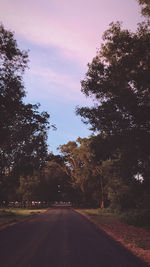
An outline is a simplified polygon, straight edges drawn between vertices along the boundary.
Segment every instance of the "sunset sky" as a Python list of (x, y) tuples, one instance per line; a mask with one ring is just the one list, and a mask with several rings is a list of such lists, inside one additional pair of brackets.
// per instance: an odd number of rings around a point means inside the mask
[(96, 54), (96, 50), (100, 47), (102, 40), (101, 38), (104, 31), (108, 29), (109, 24), (113, 21), (123, 21), (123, 28), (127, 28), (135, 31), (138, 22), (143, 20), (140, 13), (140, 8), (135, 0), (63, 0), (0, 0), (0, 20), (6, 29), (11, 30), (15, 32), (15, 37), (21, 50), (29, 50), (29, 67), (24, 77), (24, 82), (27, 94), (25, 102), (36, 103), (41, 103), (41, 109), (50, 113), (52, 123), (56, 124), (57, 131), (50, 130), (48, 139), (49, 151), (57, 153), (56, 147), (71, 140), (75, 140), (79, 137), (88, 137), (91, 133), (81, 121), (81, 118), (75, 115), (75, 106), (82, 106), (91, 105), (90, 100), (85, 97), (80, 91), (80, 82), (84, 77), (87, 70), (87, 63), (91, 61)]

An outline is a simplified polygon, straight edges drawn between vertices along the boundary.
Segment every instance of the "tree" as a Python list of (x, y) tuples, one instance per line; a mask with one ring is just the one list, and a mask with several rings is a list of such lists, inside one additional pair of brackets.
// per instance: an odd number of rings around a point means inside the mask
[(149, 17), (150, 15), (150, 0), (138, 0), (138, 2), (142, 7), (142, 11), (141, 11), (143, 16)]
[[(6, 181), (10, 177), (15, 177), (16, 181), (16, 185), (18, 185), (18, 180), (21, 175), (25, 177), (34, 173), (34, 169), (41, 169), (47, 157), (47, 146), (46, 142), (47, 138), (47, 131), (49, 127), (49, 114), (46, 112), (39, 113), (39, 105), (24, 104), (23, 99), (25, 95), (25, 89), (23, 84), (22, 75), (27, 67), (28, 59), (28, 55), (26, 51), (21, 51), (18, 47), (16, 40), (14, 38), (14, 34), (10, 31), (8, 31), (0, 24), (0, 186), (7, 185)], [(12, 179), (13, 183), (14, 179)]]
[(96, 165), (93, 159), (92, 151), (90, 146), (91, 142), (91, 139), (85, 138), (78, 138), (75, 142), (71, 141), (66, 144), (59, 146), (59, 149), (64, 157), (65, 164), (66, 164), (65, 168), (68, 175), (72, 178), (71, 182), (74, 189), (79, 192), (77, 196), (78, 196), (78, 200), (76, 200), (76, 203), (88, 206), (95, 205), (93, 206), (99, 205), (101, 192), (100, 187), (101, 189), (100, 181), (99, 177), (100, 177), (98, 172), (96, 172)]
[(13, 36), (13, 33), (5, 30), (1, 24), (0, 29), (0, 131), (1, 135), (0, 142), (0, 157), (1, 161), (0, 163), (1, 169), (0, 174), (4, 174), (7, 169), (8, 171), (9, 161), (9, 156), (11, 149), (12, 151), (9, 141), (11, 138), (13, 130), (13, 125), (15, 122), (18, 114), (22, 106), (22, 98), (26, 95), (22, 83), (22, 79), (19, 73), (23, 73), (26, 67), (28, 58), (27, 53), (19, 50)]
[(51, 161), (48, 161), (42, 172), (41, 182), (40, 187), (40, 195), (42, 200), (54, 202), (55, 201), (73, 201), (74, 193), (74, 191), (70, 183), (70, 177), (67, 175), (62, 166), (62, 160), (60, 165), (60, 156), (58, 155), (54, 156), (50, 155)]
[(38, 189), (40, 182), (40, 180), (39, 173), (33, 173), (33, 176), (29, 175), (25, 177), (21, 176), (20, 179), (19, 184), (18, 193), (20, 196), (22, 202), (24, 202), (29, 208), (32, 204), (30, 203), (34, 200), (39, 200)]
[[(41, 115), (36, 109), (39, 107), (36, 105), (32, 105), (28, 104), (23, 106), (23, 112), (19, 116), (17, 123), (16, 122), (17, 129), (13, 129), (15, 130), (14, 142), (15, 140), (14, 147), (14, 152), (12, 156), (13, 158), (13, 173), (20, 175), (27, 175), (32, 174), (34, 170), (41, 170), (44, 165), (47, 159), (47, 146), (46, 142), (47, 138), (47, 131), (49, 122), (48, 121), (49, 115), (44, 112)], [(17, 148), (16, 146), (17, 143)]]
[(149, 144), (150, 134), (150, 90), (149, 86), (150, 82), (150, 78), (149, 74), (150, 68), (150, 39), (149, 22), (141, 23), (138, 28), (136, 33), (133, 33), (127, 30), (122, 30), (119, 22), (115, 24), (113, 22), (103, 36), (104, 43), (91, 64), (88, 64), (88, 71), (86, 74), (85, 79), (81, 82), (82, 88), (82, 92), (87, 96), (91, 96), (95, 98), (95, 106), (91, 108), (85, 107), (77, 109), (77, 114), (82, 116), (85, 123), (90, 123), (92, 130), (98, 133), (105, 134), (111, 145), (110, 157), (116, 149), (120, 149), (121, 153), (121, 161), (123, 167), (123, 161), (127, 169), (129, 163), (130, 169), (130, 178), (132, 178), (139, 172), (143, 178), (145, 183), (149, 183), (149, 175), (145, 166), (149, 165), (150, 153), (150, 148)]

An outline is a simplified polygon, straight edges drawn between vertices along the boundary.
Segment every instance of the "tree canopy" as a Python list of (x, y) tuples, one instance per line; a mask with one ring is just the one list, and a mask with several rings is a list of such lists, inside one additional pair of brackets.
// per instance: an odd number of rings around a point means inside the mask
[(149, 17), (150, 15), (150, 0), (138, 0), (139, 5), (143, 6), (142, 7), (142, 15), (145, 15), (143, 16)]
[(136, 33), (133, 33), (128, 30), (122, 30), (120, 22), (116, 23), (117, 24), (112, 23), (109, 29), (104, 33), (103, 37), (104, 43), (91, 64), (88, 64), (88, 71), (86, 74), (85, 79), (81, 82), (82, 88), (82, 92), (87, 96), (92, 96), (95, 100), (95, 104), (93, 108), (83, 107), (77, 109), (77, 114), (82, 116), (85, 123), (90, 123), (92, 130), (106, 135), (114, 149), (118, 148), (122, 150), (122, 156), (124, 160), (128, 159), (128, 162), (132, 162), (132, 175), (140, 172), (146, 181), (148, 177), (148, 169), (147, 169), (150, 153), (149, 141), (150, 135), (150, 87), (149, 89), (150, 79), (149, 73), (150, 67), (150, 33), (149, 22), (141, 23), (138, 27)]
[(96, 161), (94, 161), (93, 155), (91, 147), (92, 137), (90, 138), (80, 138), (80, 137), (75, 141), (70, 141), (66, 144), (59, 146), (59, 149), (64, 158), (65, 170), (67, 174), (71, 177), (71, 181), (72, 186), (76, 191), (76, 198), (74, 202), (77, 204), (89, 206), (94, 205), (92, 206), (100, 205), (101, 199), (101, 189), (99, 171), (97, 171), (96, 166), (97, 168)]
[(33, 173), (34, 169), (40, 169), (43, 165), (47, 156), (47, 146), (46, 142), (47, 138), (47, 131), (49, 127), (49, 114), (46, 112), (39, 113), (39, 105), (25, 104), (23, 100), (25, 96), (25, 90), (23, 80), (23, 73), (27, 67), (28, 59), (28, 53), (19, 49), (16, 41), (14, 38), (14, 33), (5, 29), (3, 25), (0, 25), (0, 180), (1, 192), (4, 184), (6, 188), (6, 180), (8, 180), (10, 176), (15, 178), (17, 182), (20, 175), (29, 175)]

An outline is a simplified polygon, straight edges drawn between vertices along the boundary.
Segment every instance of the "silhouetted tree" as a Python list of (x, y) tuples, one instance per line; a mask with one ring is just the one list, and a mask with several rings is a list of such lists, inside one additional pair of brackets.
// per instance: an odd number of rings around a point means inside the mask
[(46, 142), (47, 138), (47, 131), (49, 127), (49, 117), (48, 113), (44, 112), (41, 113), (38, 111), (39, 105), (24, 104), (23, 99), (25, 95), (25, 91), (22, 76), (27, 67), (28, 59), (28, 55), (26, 51), (21, 51), (18, 47), (16, 40), (14, 38), (14, 34), (10, 31), (8, 31), (0, 24), (0, 186), (2, 188), (10, 176), (15, 178), (12, 179), (13, 183), (16, 178), (16, 184), (18, 184), (19, 175), (32, 175), (34, 169), (40, 169), (43, 165), (47, 156), (47, 146)]
[[(127, 30), (122, 30), (120, 23), (112, 23), (109, 29), (105, 32), (103, 37), (104, 43), (91, 64), (88, 64), (88, 71), (85, 78), (82, 82), (82, 92), (87, 96), (91, 96), (95, 98), (95, 106), (91, 108), (85, 107), (77, 109), (77, 114), (82, 116), (85, 122), (91, 124), (93, 130), (100, 133), (104, 133), (107, 137), (110, 146), (113, 150), (120, 149), (121, 153), (121, 164), (130, 169), (130, 179), (139, 172), (144, 179), (144, 183), (149, 183), (149, 176), (147, 167), (149, 163), (150, 151), (150, 146), (149, 142), (150, 136), (150, 87), (149, 89), (150, 79), (149, 73), (150, 69), (150, 38), (149, 23), (147, 22), (139, 25), (136, 33), (132, 33)], [(110, 157), (112, 153), (112, 150), (110, 150)]]

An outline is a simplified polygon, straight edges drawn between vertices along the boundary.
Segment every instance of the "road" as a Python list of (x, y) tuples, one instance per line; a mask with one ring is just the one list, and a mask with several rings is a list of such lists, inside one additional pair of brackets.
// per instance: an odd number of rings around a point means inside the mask
[(68, 208), (53, 208), (44, 213), (0, 231), (0, 267), (77, 267), (147, 267), (147, 265), (143, 263), (120, 245), (103, 232), (96, 229), (94, 225), (81, 215)]

